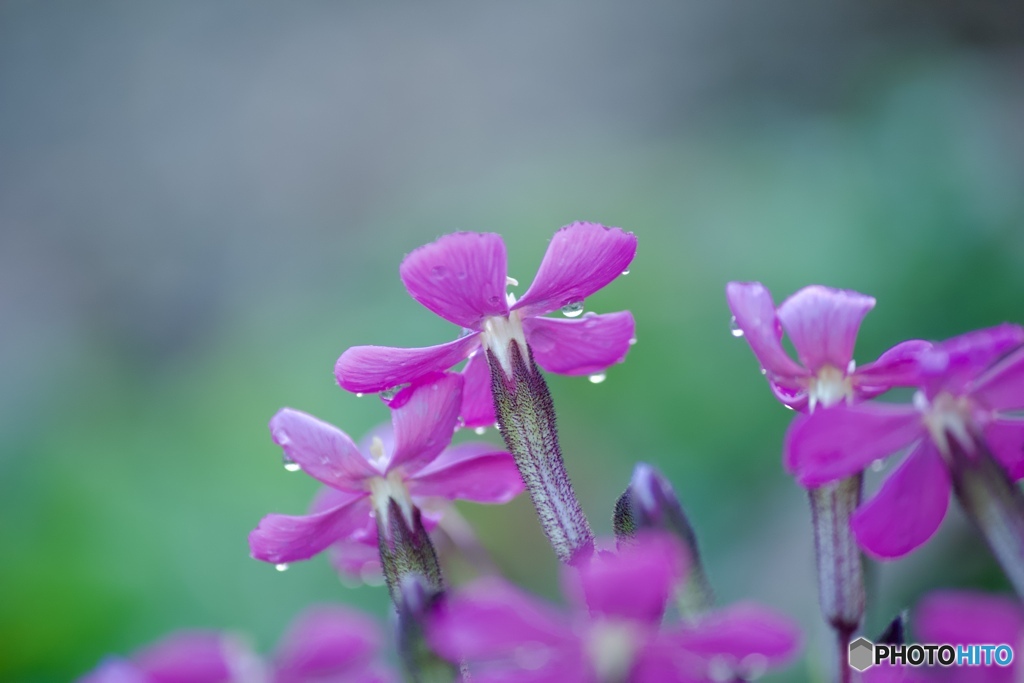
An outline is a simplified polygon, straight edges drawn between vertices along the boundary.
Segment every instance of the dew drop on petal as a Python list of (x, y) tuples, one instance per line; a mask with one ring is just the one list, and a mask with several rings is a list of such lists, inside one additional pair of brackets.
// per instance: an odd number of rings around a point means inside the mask
[(885, 468), (885, 463), (884, 459), (878, 459), (871, 462), (870, 468), (872, 472), (882, 472)]
[(575, 318), (583, 314), (584, 309), (584, 305), (583, 301), (578, 301), (576, 302), (571, 302), (562, 307), (561, 311), (564, 316), (570, 318)]
[(622, 273), (620, 274), (624, 276), (629, 275), (630, 271), (629, 269), (626, 269), (621, 272)]
[(589, 381), (593, 384), (599, 384), (605, 381), (606, 377), (606, 373), (596, 373), (589, 376)]
[(290, 566), (286, 563), (279, 563), (275, 565), (275, 569), (279, 572), (283, 572), (287, 570)]
[(631, 346), (636, 344), (637, 343), (637, 339), (635, 337), (628, 339), (628, 344)]
[(768, 661), (766, 657), (759, 653), (753, 653), (746, 656), (740, 661), (738, 674), (744, 681), (752, 681), (761, 678), (766, 672), (768, 668)]
[(474, 433), (477, 435), (481, 435), (485, 434), (486, 430), (486, 427), (481, 426), (474, 429)]
[(381, 391), (379, 395), (382, 400), (387, 404), (407, 385), (401, 384)]
[(292, 460), (286, 453), (282, 455), (282, 459), (283, 465), (285, 470), (289, 472), (295, 472), (301, 470), (301, 465)]
[(362, 392), (358, 392), (354, 395), (358, 398), (362, 398), (364, 395), (364, 393)]
[(730, 332), (733, 337), (739, 338), (744, 336), (744, 332), (742, 328), (738, 324), (735, 316), (732, 316), (730, 323)]

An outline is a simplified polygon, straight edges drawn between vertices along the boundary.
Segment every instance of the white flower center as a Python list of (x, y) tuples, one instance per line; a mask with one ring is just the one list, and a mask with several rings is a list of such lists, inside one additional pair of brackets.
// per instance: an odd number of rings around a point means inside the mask
[(393, 498), (397, 503), (410, 529), (413, 523), (413, 503), (400, 471), (396, 470), (384, 476), (372, 477), (366, 481), (369, 488), (374, 511), (384, 528), (387, 528), (389, 509), (389, 501)]
[(940, 393), (929, 403), (924, 394), (919, 391), (914, 395), (914, 405), (923, 413), (923, 419), (933, 441), (944, 455), (950, 453), (948, 435), (952, 435), (961, 446), (969, 452), (973, 451), (973, 440), (970, 427), (975, 412), (973, 403), (965, 396), (956, 396), (947, 392)]
[(628, 622), (617, 620), (597, 619), (590, 628), (585, 643), (585, 649), (599, 681), (606, 682), (625, 681), (632, 666), (637, 645), (637, 636), (634, 626)]
[(813, 412), (816, 406), (829, 407), (837, 404), (844, 400), (848, 402), (852, 401), (854, 397), (852, 382), (847, 374), (831, 365), (826, 365), (821, 368), (815, 376), (811, 378), (808, 387), (809, 411)]
[[(510, 353), (510, 346), (513, 341), (518, 343), (521, 355), (524, 361), (527, 357), (527, 348), (521, 319), (518, 311), (511, 311), (507, 317), (501, 316), (490, 317), (485, 320), (482, 341), (485, 348), (493, 353), (508, 378), (512, 377), (513, 371)], [(509, 296), (514, 300), (514, 294)]]

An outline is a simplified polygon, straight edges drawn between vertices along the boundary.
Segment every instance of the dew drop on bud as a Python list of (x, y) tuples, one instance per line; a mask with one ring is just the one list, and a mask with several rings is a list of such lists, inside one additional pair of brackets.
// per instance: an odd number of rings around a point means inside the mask
[(577, 302), (571, 302), (562, 307), (561, 311), (564, 316), (570, 318), (575, 318), (581, 316), (584, 310), (584, 304), (582, 300)]
[(481, 426), (474, 428), (474, 433), (477, 435), (481, 435), (485, 434), (486, 430), (486, 427)]
[(301, 470), (301, 465), (290, 458), (287, 454), (283, 454), (282, 457), (283, 465), (285, 470), (291, 472), (295, 472)]
[(279, 572), (283, 572), (287, 570), (289, 566), (287, 563), (279, 563), (275, 565), (275, 569)]
[(606, 377), (606, 373), (596, 373), (589, 376), (589, 381), (594, 384), (599, 384), (605, 381)]
[(735, 316), (732, 316), (730, 323), (730, 331), (732, 336), (737, 338), (744, 336), (744, 331), (740, 328), (738, 324)]

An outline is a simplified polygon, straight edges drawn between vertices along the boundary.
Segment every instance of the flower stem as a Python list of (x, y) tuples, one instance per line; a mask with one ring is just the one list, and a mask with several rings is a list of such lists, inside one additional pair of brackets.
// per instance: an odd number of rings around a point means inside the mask
[(993, 457), (983, 437), (974, 433), (971, 448), (966, 447), (955, 437), (947, 435), (948, 451), (943, 453), (947, 460), (955, 493), (962, 508), (979, 530), (1018, 595), (1024, 599), (1024, 493), (1009, 478), (1004, 470)]
[(820, 603), (823, 615), (832, 628), (836, 638), (838, 671), (835, 679), (843, 683), (850, 680), (850, 668), (848, 664), (848, 648), (850, 639), (860, 626), (865, 606), (865, 592), (860, 553), (850, 526), (850, 518), (860, 501), (863, 474), (858, 474), (828, 485), (809, 490), (816, 551)]
[(489, 348), (486, 353), (491, 371), (493, 393), (500, 431), (515, 461), (536, 509), (543, 529), (560, 560), (571, 565), (586, 561), (593, 554), (594, 537), (565, 469), (558, 441), (554, 407), (548, 388), (529, 351), (525, 360), (518, 341), (509, 341), (511, 376), (507, 375), (501, 364)]

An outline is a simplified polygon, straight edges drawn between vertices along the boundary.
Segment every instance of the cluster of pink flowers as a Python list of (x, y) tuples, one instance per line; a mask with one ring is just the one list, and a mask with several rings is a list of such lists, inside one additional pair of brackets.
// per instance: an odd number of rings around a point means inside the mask
[[(268, 514), (248, 536), (252, 557), (281, 567), (330, 550), (336, 567), (357, 577), (382, 572), (395, 607), (397, 652), (406, 680), (549, 683), (689, 683), (750, 680), (793, 661), (803, 638), (792, 620), (754, 602), (716, 607), (690, 523), (670, 484), (652, 467), (641, 463), (614, 511), (615, 539), (597, 543), (563, 464), (552, 399), (541, 371), (596, 376), (624, 360), (636, 338), (632, 313), (583, 313), (584, 300), (626, 272), (637, 248), (634, 234), (592, 223), (575, 223), (555, 233), (533, 282), (519, 299), (509, 290), (504, 241), (495, 234), (455, 233), (415, 250), (401, 262), (400, 277), (414, 300), (462, 329), (456, 341), (426, 348), (354, 347), (342, 353), (334, 369), (340, 387), (355, 393), (380, 393), (391, 422), (372, 431), (358, 444), (344, 432), (304, 412), (283, 408), (270, 421), (271, 438), (282, 449), (287, 469), (304, 472), (324, 485), (305, 515)], [(859, 293), (812, 286), (799, 291), (778, 307), (760, 283), (729, 283), (726, 291), (736, 336), (746, 337), (776, 398), (798, 413), (785, 439), (783, 465), (811, 495), (823, 613), (840, 637), (838, 681), (852, 680), (842, 652), (861, 622), (865, 600), (857, 545), (874, 558), (898, 559), (935, 534), (954, 491), (1004, 567), (1024, 559), (1024, 499), (1011, 481), (1024, 477), (1024, 330), (1007, 324), (937, 343), (913, 340), (895, 345), (873, 362), (857, 367), (852, 355), (860, 323), (876, 301)], [(213, 683), (228, 681), (391, 681), (393, 675), (373, 661), (379, 645), (372, 622), (339, 608), (325, 608), (300, 617), (272, 658), (264, 660), (224, 633), (185, 632), (127, 659), (107, 659), (82, 682)], [(450, 586), (443, 576), (435, 540), (438, 530), (481, 551), (450, 501), (503, 504), (526, 490), (562, 567), (566, 609), (548, 605), (493, 574), (464, 586)], [(1024, 624), (1017, 606), (978, 596), (936, 594), (918, 607), (921, 638), (967, 643), (978, 637), (1018, 642)], [(907, 454), (869, 501), (859, 504), (863, 469), (898, 452)], [(961, 680), (911, 668), (879, 666), (863, 676), (866, 682)], [(497, 425), (506, 448), (479, 441), (452, 442), (457, 430)], [(911, 405), (874, 401), (895, 386), (917, 389)], [(784, 331), (797, 352), (795, 361), (781, 345)], [(987, 681), (1011, 680), (997, 669)], [(1006, 568), (1012, 583), (1024, 570)]]

